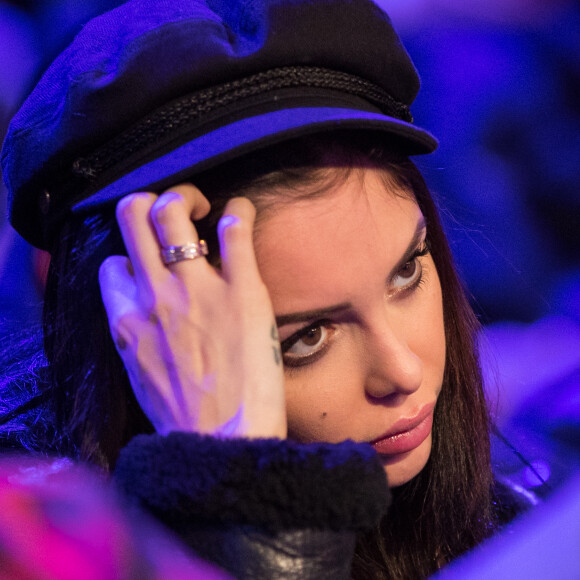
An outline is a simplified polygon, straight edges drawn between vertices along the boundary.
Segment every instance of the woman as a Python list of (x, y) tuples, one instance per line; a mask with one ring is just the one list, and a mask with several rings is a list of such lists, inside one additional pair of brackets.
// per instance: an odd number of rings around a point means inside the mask
[(69, 50), (51, 67), (12, 124), (3, 152), (3, 169), (11, 196), (11, 221), (28, 240), (53, 253), (45, 299), (44, 344), (46, 362), (32, 393), (15, 396), (3, 419), (6, 444), (88, 460), (114, 473), (119, 487), (175, 530), (200, 554), (240, 577), (423, 578), (489, 535), (506, 513), (495, 499), (489, 456), (489, 426), (474, 341), (477, 324), (462, 292), (432, 198), (408, 155), (432, 152), (437, 142), (413, 123), (408, 109), (418, 90), (418, 77), (387, 17), (367, 0), (240, 2), (155, 2), (133, 0), (88, 25)]

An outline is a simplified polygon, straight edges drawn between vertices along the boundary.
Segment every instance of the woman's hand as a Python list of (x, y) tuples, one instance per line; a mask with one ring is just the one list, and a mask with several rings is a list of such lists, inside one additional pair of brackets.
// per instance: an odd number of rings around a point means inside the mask
[(209, 202), (196, 187), (187, 184), (177, 186), (159, 196), (149, 193), (130, 194), (118, 203), (117, 219), (130, 257), (110, 256), (100, 267), (100, 286), (112, 334), (127, 371), (137, 399), (157, 431), (162, 434), (177, 430), (235, 437), (286, 437), (286, 420), (283, 385), (283, 371), (273, 312), (268, 292), (260, 277), (255, 258), (252, 238), (255, 209), (249, 200), (240, 197), (230, 200), (218, 225), (222, 271), (215, 270), (204, 257), (165, 265), (161, 256), (162, 247), (200, 241), (193, 222), (209, 213)]

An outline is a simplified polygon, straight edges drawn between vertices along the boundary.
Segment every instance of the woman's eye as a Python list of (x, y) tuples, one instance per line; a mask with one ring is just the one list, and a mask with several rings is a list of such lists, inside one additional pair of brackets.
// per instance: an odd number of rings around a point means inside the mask
[(290, 366), (297, 366), (314, 362), (326, 349), (329, 344), (329, 340), (334, 331), (334, 327), (328, 322), (317, 322), (298, 332), (282, 342), (282, 352), (285, 365)]
[(402, 290), (409, 289), (414, 287), (421, 282), (423, 271), (423, 267), (419, 258), (428, 254), (429, 252), (429, 247), (426, 243), (423, 248), (417, 250), (413, 257), (401, 267), (395, 276), (392, 281), (392, 286), (395, 292)]
[(399, 271), (393, 280), (393, 286), (396, 288), (404, 288), (413, 284), (421, 275), (422, 271), (422, 267), (417, 257), (415, 257), (405, 264)]

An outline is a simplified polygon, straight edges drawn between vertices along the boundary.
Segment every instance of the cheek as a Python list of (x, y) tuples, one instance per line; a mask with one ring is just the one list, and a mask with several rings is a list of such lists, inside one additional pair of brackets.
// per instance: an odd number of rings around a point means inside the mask
[(357, 408), (361, 400), (357, 395), (360, 390), (361, 381), (356, 365), (345, 356), (341, 356), (337, 355), (326, 357), (330, 360), (321, 361), (313, 367), (287, 373), (285, 383), (289, 438), (303, 442), (324, 441), (331, 442), (340, 442), (349, 436), (353, 426), (353, 419), (358, 415)]

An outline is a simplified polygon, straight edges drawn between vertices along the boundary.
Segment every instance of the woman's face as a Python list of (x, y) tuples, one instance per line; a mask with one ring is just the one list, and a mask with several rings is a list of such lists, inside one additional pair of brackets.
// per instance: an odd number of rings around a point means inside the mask
[(255, 235), (256, 251), (261, 274), (270, 294), (277, 319), (285, 366), (285, 383), (289, 437), (303, 442), (352, 440), (372, 443), (382, 460), (390, 485), (394, 487), (409, 481), (422, 470), (430, 454), (433, 411), (442, 384), (445, 361), (445, 345), (441, 287), (434, 263), (425, 246), (426, 229), (421, 211), (411, 195), (387, 186), (383, 174), (374, 168), (352, 171), (347, 179), (320, 197), (281, 204), (263, 214)]

